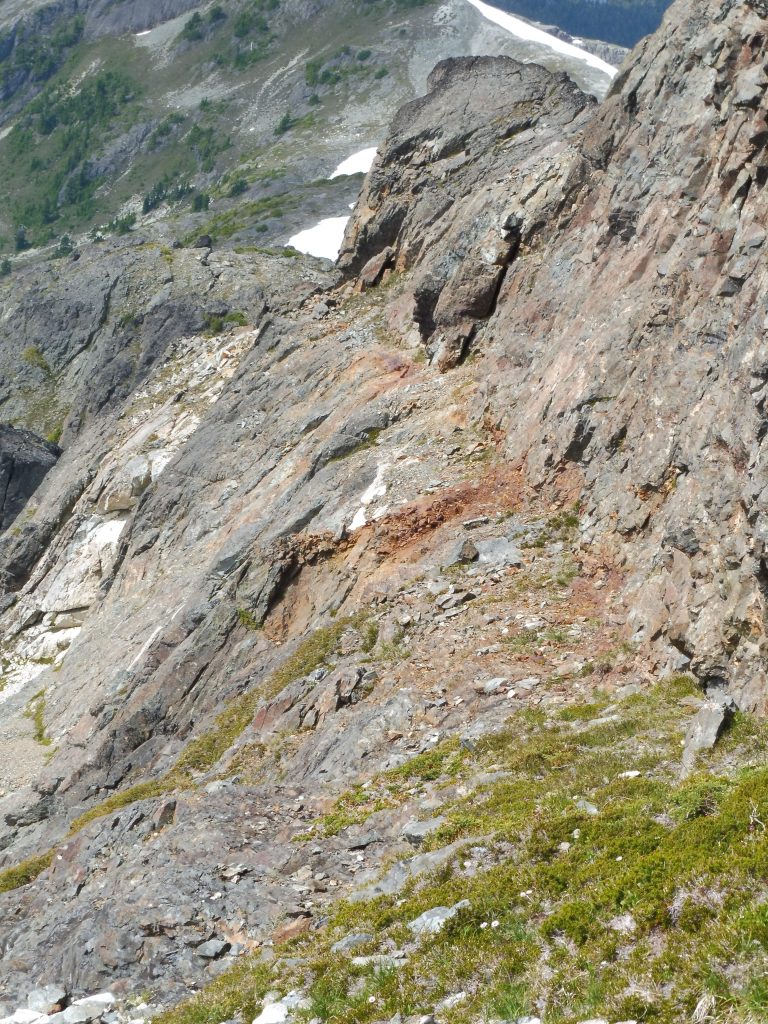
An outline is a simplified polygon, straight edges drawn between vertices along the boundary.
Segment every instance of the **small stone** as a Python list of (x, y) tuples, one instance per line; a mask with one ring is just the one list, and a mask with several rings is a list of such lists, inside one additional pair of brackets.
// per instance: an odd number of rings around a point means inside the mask
[(101, 1017), (107, 1009), (106, 1005), (98, 1003), (93, 1003), (89, 1005), (85, 1004), (73, 1005), (58, 1013), (51, 1015), (48, 1019), (49, 1024), (86, 1024)]
[(288, 1020), (289, 1013), (288, 1008), (281, 1003), (274, 1003), (265, 1006), (259, 1016), (254, 1019), (253, 1024), (281, 1024)]
[(47, 1015), (60, 1011), (67, 999), (67, 992), (64, 988), (54, 985), (47, 985), (30, 992), (27, 998), (27, 1005), (30, 1010)]
[(633, 779), (639, 777), (642, 773), (638, 770), (630, 770), (619, 773), (618, 778), (621, 779)]
[(682, 760), (683, 775), (689, 774), (694, 766), (699, 752), (712, 749), (732, 716), (736, 706), (731, 702), (722, 703), (715, 701), (707, 701), (700, 709), (694, 717), (685, 736)]
[(351, 933), (336, 942), (331, 946), (331, 951), (335, 953), (345, 952), (358, 946), (373, 941), (374, 937), (371, 933)]
[(516, 545), (506, 538), (491, 538), (477, 542), (478, 559), (481, 564), (499, 566), (506, 566), (516, 568), (522, 567), (524, 563), (520, 550)]
[(581, 811), (592, 816), (598, 815), (599, 812), (597, 807), (586, 799), (580, 798), (575, 801), (576, 808)]
[(480, 692), (486, 695), (491, 695), (500, 691), (504, 687), (508, 685), (509, 681), (506, 677), (496, 677), (483, 682), (480, 687)]
[(109, 992), (100, 992), (82, 998), (77, 1000), (73, 1001), (72, 1006), (83, 1006), (91, 1008), (101, 1007), (105, 1009), (115, 1004), (116, 1000), (113, 994)]
[(272, 934), (272, 940), (274, 944), (279, 944), (290, 940), (308, 931), (311, 926), (312, 918), (308, 916), (298, 916), (295, 919), (277, 927)]
[(466, 991), (461, 991), (453, 995), (447, 997), (437, 1004), (435, 1008), (438, 1011), (450, 1010), (459, 1005), (467, 999), (468, 995)]
[(425, 912), (406, 925), (414, 935), (437, 934), (442, 930), (448, 920), (452, 919), (460, 910), (470, 906), (469, 901), (463, 900), (451, 907), (437, 907)]
[(441, 827), (445, 820), (442, 816), (422, 821), (409, 821), (404, 825), (401, 833), (404, 839), (415, 846), (421, 845), (426, 837)]
[(153, 831), (159, 831), (174, 821), (176, 806), (176, 799), (169, 799), (161, 802), (153, 814), (151, 820), (151, 824)]
[(215, 939), (211, 939), (202, 943), (196, 948), (196, 954), (206, 959), (216, 959), (225, 954), (230, 948), (230, 943), (223, 940)]
[(637, 928), (637, 923), (630, 913), (625, 914), (615, 917), (608, 922), (608, 927), (612, 930), (620, 934), (624, 934), (629, 935), (634, 933)]
[(364, 830), (355, 826), (350, 826), (343, 835), (345, 848), (351, 851), (363, 849), (370, 845), (379, 841), (381, 837), (375, 830), (369, 829)]
[(477, 560), (479, 556), (479, 552), (477, 547), (473, 541), (466, 539), (461, 545), (457, 553), (456, 562), (463, 563), (469, 563)]

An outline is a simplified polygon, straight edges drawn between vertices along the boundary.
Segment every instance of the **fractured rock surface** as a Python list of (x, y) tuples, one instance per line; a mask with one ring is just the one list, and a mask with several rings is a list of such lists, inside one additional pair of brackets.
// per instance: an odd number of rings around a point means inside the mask
[(0, 424), (0, 530), (6, 530), (23, 510), (27, 502), (42, 482), (45, 476), (55, 464), (60, 454), (59, 446), (38, 437), (30, 431), (20, 430), (6, 424)]
[[(160, 986), (171, 1003), (214, 977), (239, 955), (314, 929), (339, 894), (355, 899), (398, 892), (414, 878), (445, 866), (460, 846), (429, 849), (445, 799), (472, 796), (497, 770), (453, 790), (428, 787), (321, 834), (316, 823), (350, 787), (381, 786), (380, 776), (448, 739), (468, 753), (515, 714), (587, 699), (593, 691), (630, 695), (664, 672), (689, 669), (748, 709), (764, 707), (763, 394), (765, 165), (764, 8), (710, 2), (705, 13), (680, 0), (661, 33), (640, 45), (600, 108), (562, 77), (507, 60), (466, 59), (438, 66), (426, 97), (402, 111), (366, 185), (344, 244), (343, 279), (310, 263), (266, 254), (183, 256), (168, 281), (155, 254), (144, 264), (126, 247), (84, 266), (73, 355), (55, 330), (41, 355), (75, 395), (60, 459), (47, 475), (30, 516), (0, 544), (4, 591), (0, 843), (5, 866), (50, 851), (50, 864), (29, 884), (0, 895), (1, 1004), (11, 1013), (36, 986), (55, 983), (78, 995), (108, 986), (122, 996)], [(64, 314), (68, 277), (47, 289), (31, 269), (29, 298), (16, 306), (25, 341)], [(248, 311), (248, 326), (209, 337), (205, 317), (225, 314), (235, 303)], [(705, 749), (722, 726), (716, 713), (692, 728), (691, 743)], [(576, 792), (573, 806), (597, 822), (603, 807)], [(360, 955), (372, 969), (398, 966), (392, 952)], [(587, 511), (587, 531), (575, 547), (578, 497)], [(135, 289), (143, 300), (137, 319), (124, 317)], [(273, 1001), (262, 1013), (284, 1016), (291, 1007)], [(486, 857), (486, 836), (463, 840)], [(40, 358), (19, 372), (45, 374)]]

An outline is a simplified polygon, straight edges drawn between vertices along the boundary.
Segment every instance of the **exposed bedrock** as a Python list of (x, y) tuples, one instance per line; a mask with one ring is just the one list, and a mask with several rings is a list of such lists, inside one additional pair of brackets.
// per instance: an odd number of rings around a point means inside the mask
[(426, 345), (442, 369), (455, 364), (471, 345), (485, 354), (483, 402), (475, 409), (505, 435), (508, 458), (524, 462), (528, 478), (537, 485), (581, 485), (590, 542), (608, 541), (634, 572), (632, 636), (655, 647), (660, 667), (690, 668), (710, 687), (728, 686), (744, 707), (766, 709), (765, 640), (766, 542), (765, 397), (768, 382), (766, 280), (766, 10), (757, 3), (678, 3), (671, 8), (660, 31), (636, 47), (601, 107), (591, 107), (566, 81), (505, 61), (447, 62), (434, 71), (429, 95), (402, 110), (367, 180), (339, 262), (361, 291), (389, 272), (416, 267), (405, 297), (392, 304), (390, 322)]

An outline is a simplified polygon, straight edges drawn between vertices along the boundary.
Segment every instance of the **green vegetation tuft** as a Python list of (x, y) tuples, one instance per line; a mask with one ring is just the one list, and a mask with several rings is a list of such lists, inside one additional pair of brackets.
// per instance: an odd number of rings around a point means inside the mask
[(108, 798), (77, 817), (71, 822), (69, 831), (70, 835), (75, 834), (92, 821), (120, 810), (138, 801), (155, 797), (162, 795), (166, 790), (162, 780), (154, 780), (135, 785)]
[(45, 375), (50, 375), (52, 371), (50, 366), (42, 352), (36, 345), (31, 345), (24, 349), (21, 356), (22, 361), (28, 365), (41, 370)]
[(263, 691), (263, 696), (267, 698), (274, 697), (293, 681), (307, 675), (318, 668), (328, 665), (344, 633), (351, 629), (359, 628), (365, 616), (359, 615), (341, 617), (328, 625), (317, 629), (301, 642), (293, 654), (271, 676)]
[(362, 631), (362, 641), (361, 648), (364, 653), (369, 653), (373, 651), (378, 641), (379, 633), (379, 623), (374, 619), (370, 619), (366, 624)]
[(0, 893), (11, 891), (28, 884), (33, 881), (52, 864), (55, 851), (51, 850), (39, 856), (30, 857), (17, 865), (0, 871)]
[(243, 608), (239, 608), (237, 611), (237, 617), (240, 624), (245, 628), (251, 631), (256, 631), (261, 629), (262, 623), (249, 609)]
[(31, 697), (24, 712), (25, 717), (32, 721), (34, 730), (34, 737), (37, 742), (45, 746), (49, 746), (52, 742), (46, 731), (44, 719), (45, 713), (46, 699), (45, 690), (42, 689)]

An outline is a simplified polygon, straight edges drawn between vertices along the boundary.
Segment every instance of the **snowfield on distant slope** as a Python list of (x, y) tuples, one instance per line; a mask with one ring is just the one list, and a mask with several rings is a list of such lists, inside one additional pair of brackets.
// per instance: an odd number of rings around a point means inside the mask
[(585, 50), (566, 42), (523, 20), (478, 0), (467, 0), (471, 5), (478, 10), (481, 15), (523, 40), (543, 45), (563, 55), (582, 60), (594, 68), (606, 74), (612, 79), (616, 74), (618, 69)]
[[(290, 238), (288, 244), (299, 251), (313, 256), (336, 260), (338, 256), (349, 216), (324, 218), (312, 227), (299, 232)], [(370, 169), (377, 152), (377, 147), (371, 147), (353, 154), (341, 162), (328, 177), (332, 179), (342, 176), (366, 173)], [(354, 203), (350, 203), (350, 208), (354, 208)]]
[(292, 236), (289, 240), (288, 244), (299, 251), (317, 257), (326, 258), (335, 261), (338, 257), (349, 216), (325, 218), (312, 227), (304, 230)]
[(352, 175), (360, 173), (367, 173), (371, 166), (378, 150), (375, 146), (363, 150), (350, 156), (339, 164), (329, 177), (332, 179), (346, 175)]

